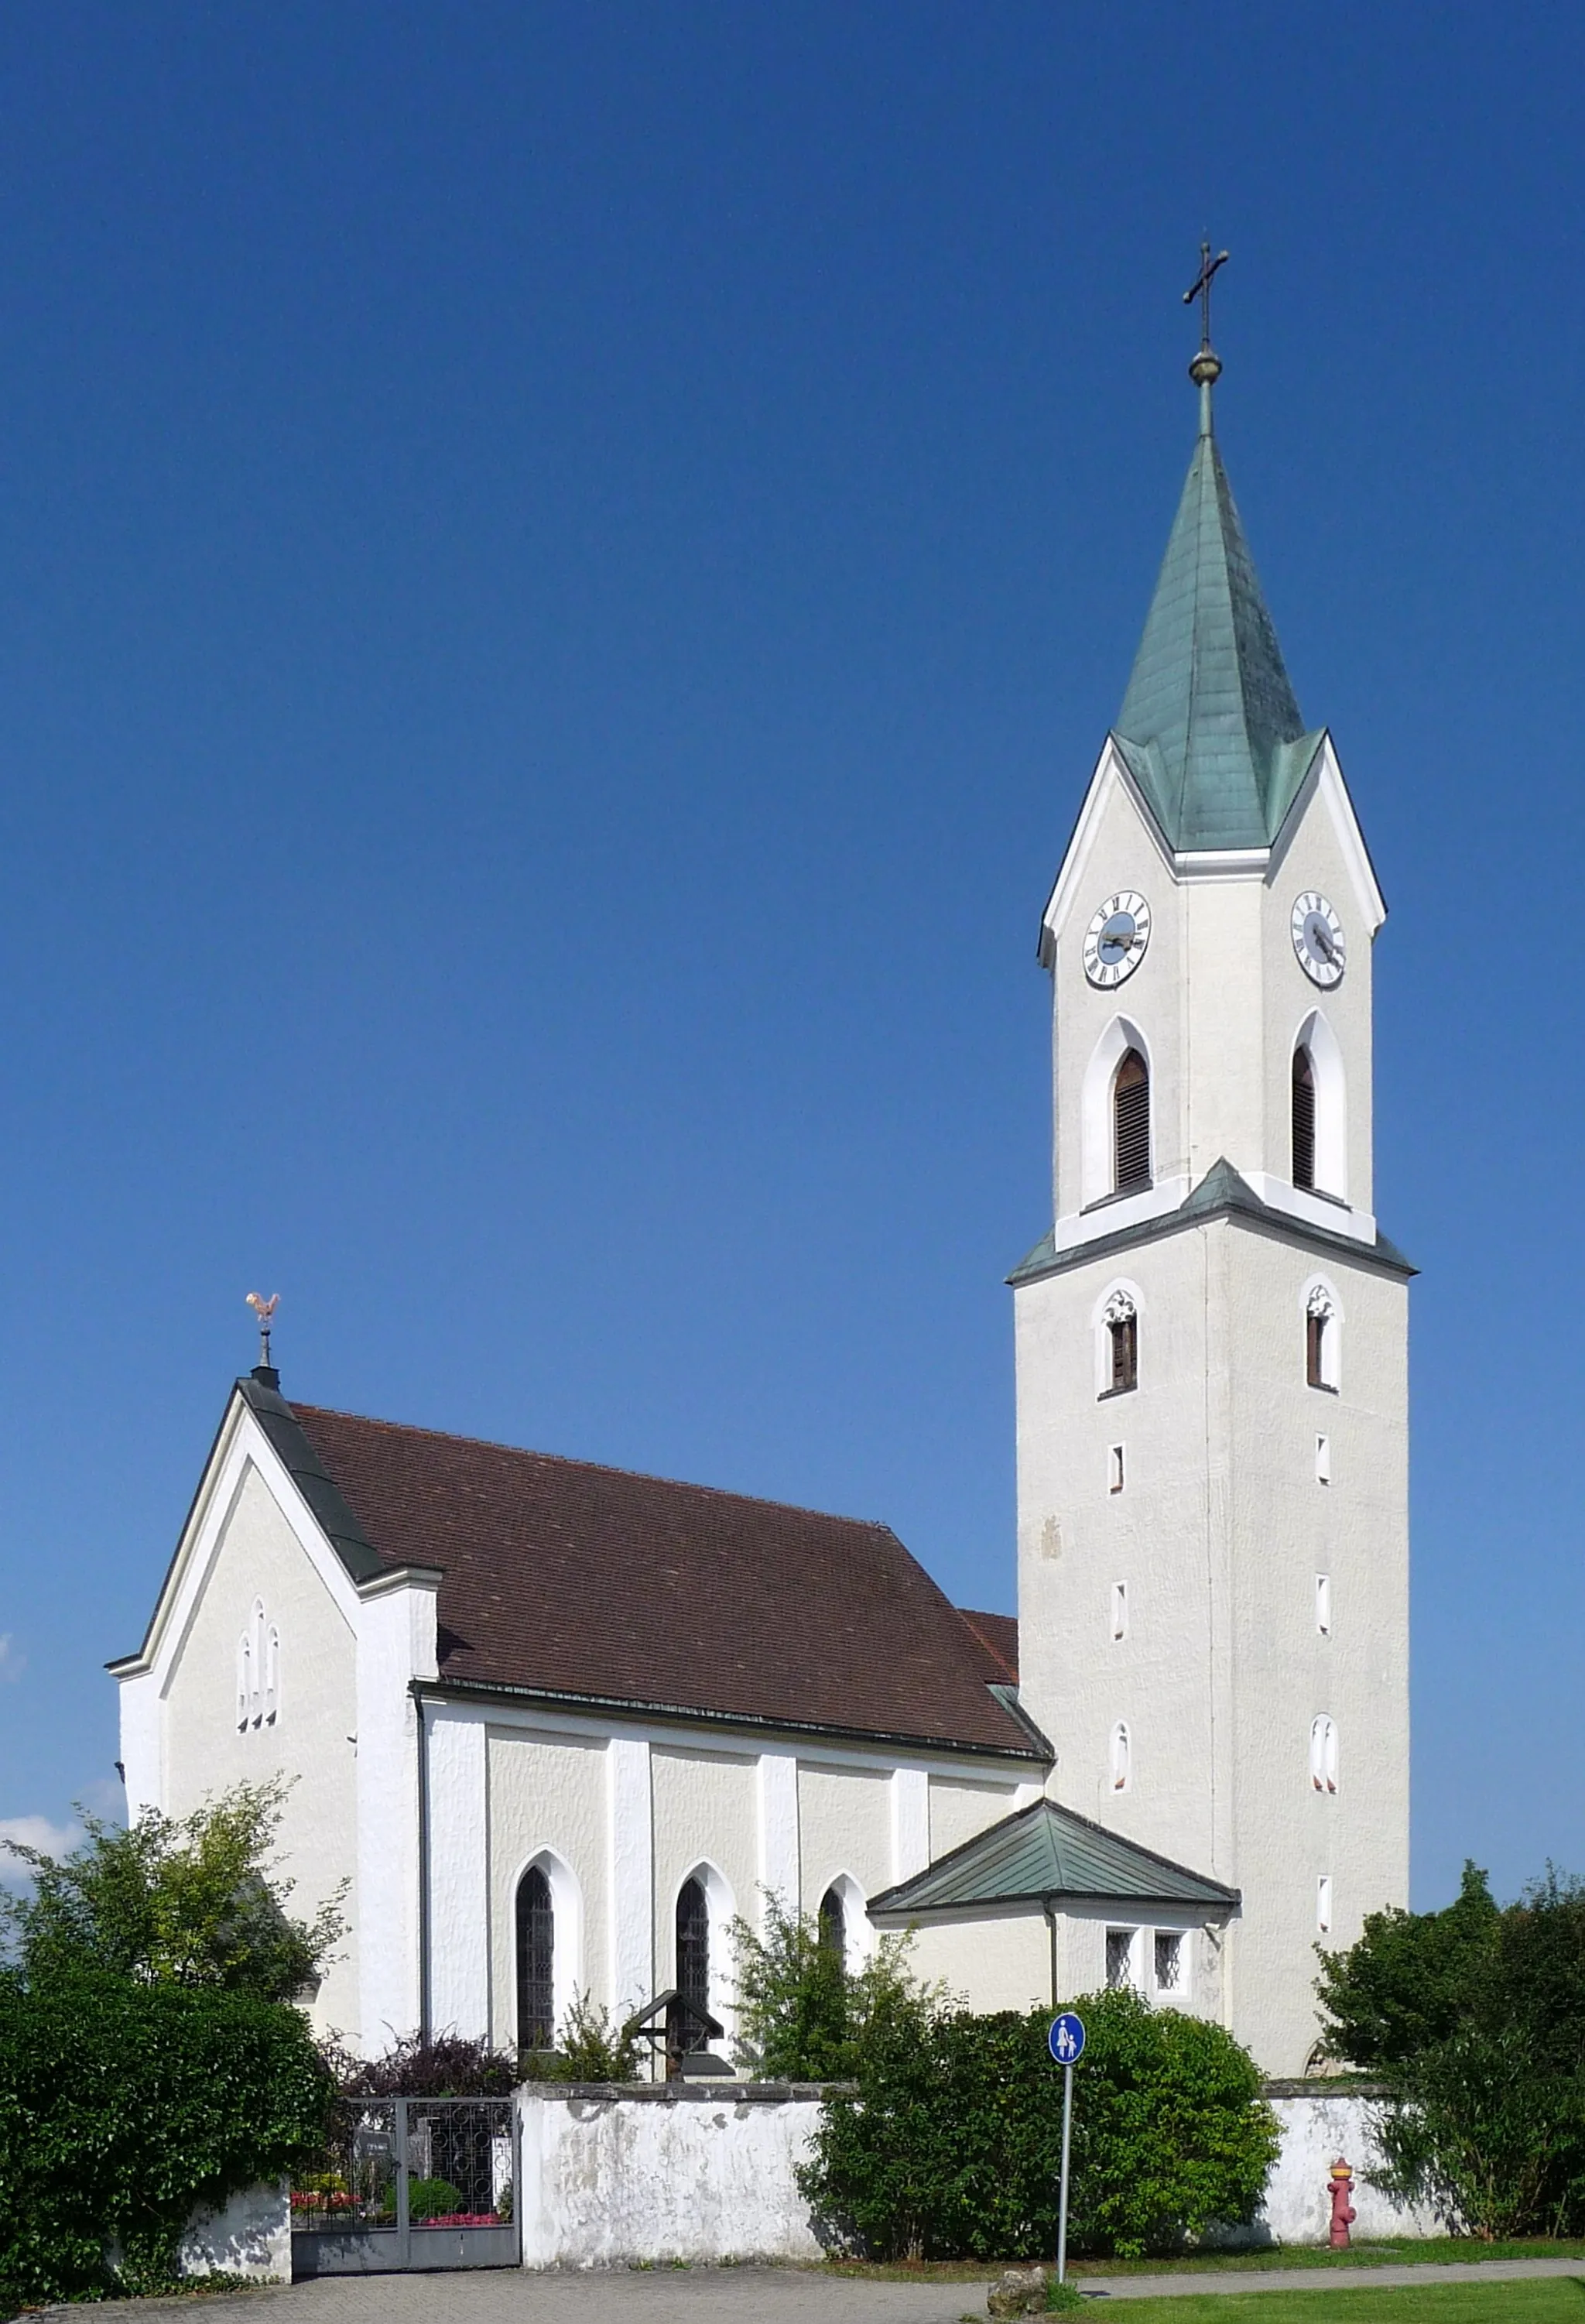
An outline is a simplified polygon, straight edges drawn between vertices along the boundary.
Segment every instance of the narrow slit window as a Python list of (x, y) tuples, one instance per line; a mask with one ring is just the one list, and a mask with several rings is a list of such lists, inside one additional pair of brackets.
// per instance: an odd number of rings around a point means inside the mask
[(1124, 1445), (1118, 1443), (1109, 1447), (1108, 1466), (1108, 1490), (1115, 1495), (1123, 1491), (1125, 1477)]
[(1128, 1583), (1122, 1580), (1112, 1583), (1110, 1632), (1113, 1641), (1120, 1641), (1127, 1637), (1129, 1626), (1129, 1604)]
[(1305, 1373), (1308, 1386), (1335, 1393), (1338, 1386), (1338, 1322), (1335, 1300), (1324, 1285), (1317, 1285), (1309, 1292), (1305, 1311)]
[(1114, 1190), (1120, 1194), (1147, 1189), (1151, 1184), (1149, 1071), (1140, 1052), (1130, 1047), (1119, 1064), (1113, 1084), (1114, 1158)]
[(1328, 1486), (1332, 1482), (1330, 1439), (1326, 1434), (1317, 1434), (1315, 1442), (1315, 1479), (1320, 1485)]
[(1318, 1932), (1322, 1934), (1330, 1933), (1332, 1924), (1332, 1879), (1331, 1876), (1319, 1876), (1316, 1886), (1316, 1924)]
[(1313, 1720), (1310, 1745), (1310, 1777), (1313, 1789), (1319, 1794), (1336, 1794), (1338, 1788), (1339, 1752), (1337, 1725), (1332, 1718), (1322, 1715)]
[(1138, 1323), (1136, 1303), (1129, 1292), (1120, 1288), (1108, 1298), (1101, 1316), (1107, 1335), (1105, 1394), (1114, 1395), (1138, 1388)]
[(1112, 1731), (1110, 1752), (1111, 1789), (1119, 1793), (1128, 1792), (1131, 1784), (1131, 1742), (1129, 1731), (1126, 1722), (1119, 1721)]
[(1292, 1067), (1291, 1140), (1292, 1154), (1292, 1182), (1296, 1188), (1313, 1190), (1315, 1186), (1315, 1076), (1308, 1047), (1301, 1045), (1294, 1051)]
[(1329, 1574), (1317, 1574), (1314, 1579), (1315, 1619), (1318, 1633), (1325, 1637), (1331, 1635), (1332, 1619), (1332, 1580)]

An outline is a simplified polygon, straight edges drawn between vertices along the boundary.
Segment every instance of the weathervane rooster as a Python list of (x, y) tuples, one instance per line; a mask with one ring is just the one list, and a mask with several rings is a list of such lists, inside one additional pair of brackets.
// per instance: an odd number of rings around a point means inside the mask
[(280, 1293), (271, 1295), (267, 1300), (256, 1292), (250, 1292), (246, 1296), (246, 1303), (256, 1312), (261, 1330), (261, 1366), (268, 1370), (271, 1366), (271, 1338), (272, 1320), (279, 1304)]

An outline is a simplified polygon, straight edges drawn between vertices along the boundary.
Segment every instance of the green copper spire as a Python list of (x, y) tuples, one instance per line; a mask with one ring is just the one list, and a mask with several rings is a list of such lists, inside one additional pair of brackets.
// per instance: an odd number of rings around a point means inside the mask
[(1208, 327), (1190, 371), (1201, 394), (1200, 432), (1114, 737), (1170, 844), (1179, 853), (1264, 847), (1275, 837), (1321, 742), (1320, 732), (1306, 733), (1214, 438), (1211, 396), (1222, 365), (1209, 346)]

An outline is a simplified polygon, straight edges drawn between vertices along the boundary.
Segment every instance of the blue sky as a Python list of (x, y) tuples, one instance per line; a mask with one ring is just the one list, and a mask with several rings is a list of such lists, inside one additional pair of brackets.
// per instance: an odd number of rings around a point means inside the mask
[(1585, 483), (1583, 18), (1566, 7), (842, 5), (65, 5), (0, 16), (0, 1817), (66, 1824), (74, 1797), (111, 1802), (115, 1709), (102, 1660), (136, 1645), (233, 1374), (253, 1359), (246, 1290), (281, 1291), (277, 1349), (289, 1394), (888, 1519), (961, 1600), (1013, 1605), (1009, 1267), (1048, 1224), (1046, 987), (1033, 961), (1038, 912), (1101, 735), (1117, 710), (1193, 435), (1185, 284), (1203, 225), (1235, 253), (1218, 304), (1222, 444), (1305, 716), (1332, 726), (1393, 910), (1378, 948), (1378, 1214), (1424, 1269), (1414, 1294), (1415, 1900), (1445, 1898), (1468, 1852), (1510, 1894), (1549, 1857), (1585, 1870), (1580, 1143)]

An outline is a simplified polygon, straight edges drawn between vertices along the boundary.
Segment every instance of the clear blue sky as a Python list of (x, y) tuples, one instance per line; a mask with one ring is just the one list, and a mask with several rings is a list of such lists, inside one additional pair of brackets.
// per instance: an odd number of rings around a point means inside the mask
[(1101, 738), (1117, 710), (1193, 435), (1185, 284), (1203, 224), (1235, 253), (1218, 303), (1222, 442), (1305, 716), (1333, 727), (1393, 910), (1378, 948), (1378, 1213), (1424, 1270), (1414, 1294), (1415, 1895), (1445, 1898), (1468, 1851), (1510, 1893), (1548, 1857), (1585, 1870), (1580, 868), (1585, 755), (1585, 16), (1569, 7), (1052, 5), (1049, 0), (575, 5), (21, 5), (0, 14), (0, 1816), (67, 1821), (74, 1795), (101, 1800), (117, 1748), (106, 1656), (135, 1646), (233, 1375), (253, 1359), (246, 1290), (282, 1292), (277, 1349), (289, 1394), (888, 1519), (959, 1600), (1013, 1605), (1009, 1267), (1048, 1224), (1046, 986), (1033, 959), (1038, 911)]

